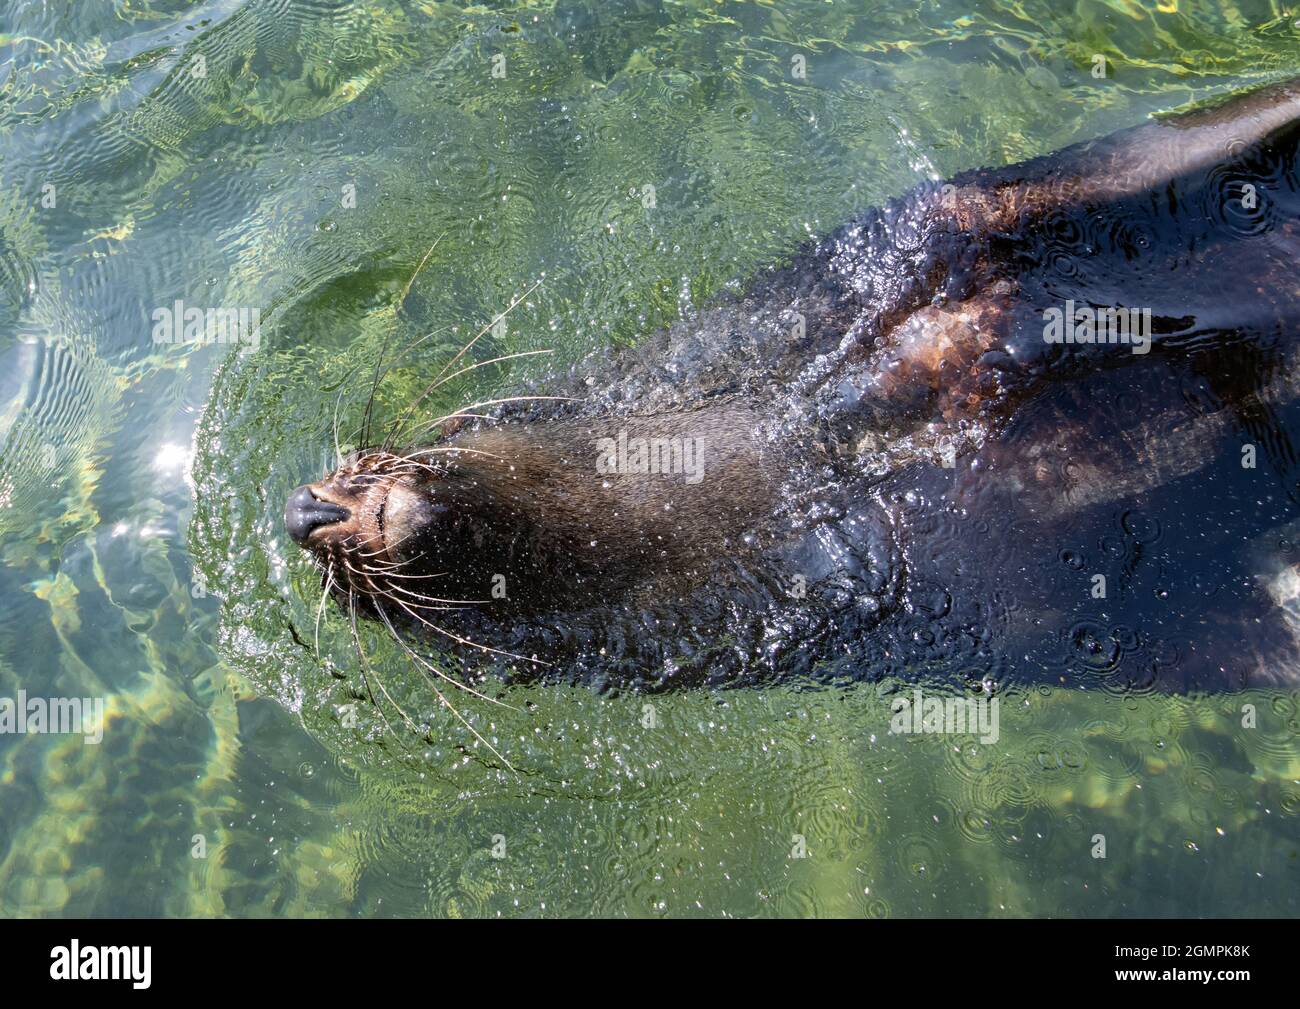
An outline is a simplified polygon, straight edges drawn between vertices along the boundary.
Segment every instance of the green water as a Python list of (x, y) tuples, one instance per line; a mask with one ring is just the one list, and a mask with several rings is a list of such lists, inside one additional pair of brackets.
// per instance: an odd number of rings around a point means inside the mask
[[(1300, 17), (1270, 3), (744, 3), (473, 5), (375, 0), (363, 3), (124, 0), (59, 5), (5, 0), (0, 26), (0, 695), (103, 697), (107, 723), (99, 746), (74, 735), (0, 735), (0, 914), (51, 915), (1293, 915), (1300, 911), (1300, 691), (1202, 698), (1126, 696), (1043, 688), (1008, 693), (995, 746), (964, 736), (891, 736), (886, 689), (776, 690), (608, 698), (580, 688), (511, 688), (497, 707), (470, 699), (457, 705), (514, 772), (443, 708), (378, 633), (364, 635), (369, 661), (428, 733), (387, 734), (366, 697), (343, 619), (327, 610), (314, 648), (319, 579), (278, 527), (285, 493), (330, 465), (335, 407), (344, 441), (365, 407), (351, 392), (380, 347), (434, 333), (385, 383), (378, 410), (389, 419), (445, 356), (522, 294), (491, 352), (551, 349), (563, 359), (631, 342), (873, 203), (969, 166), (1007, 163), (1132, 124), (1154, 112), (1300, 70)], [(257, 306), (263, 323), (257, 351), (152, 342), (152, 311), (180, 299), (190, 306)], [(444, 389), (443, 406), (489, 395), (513, 374), (487, 367)], [(1091, 76), (1095, 55), (1108, 57), (1106, 80)]]

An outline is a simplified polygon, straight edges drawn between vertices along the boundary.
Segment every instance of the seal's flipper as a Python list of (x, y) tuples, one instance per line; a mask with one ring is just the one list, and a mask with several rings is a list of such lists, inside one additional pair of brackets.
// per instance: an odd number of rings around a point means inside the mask
[(882, 442), (932, 426), (940, 439), (970, 424), (998, 425), (1043, 382), (1133, 363), (1154, 349), (1185, 356), (1204, 352), (1230, 356), (1238, 346), (1288, 355), (1300, 336), (1300, 225), (1300, 83), (1299, 79), (1259, 89), (1215, 106), (1173, 116), (1018, 165), (970, 172), (942, 185), (927, 184), (905, 198), (869, 213), (825, 243), (828, 273), (861, 311), (843, 338), (844, 358), (834, 402), (847, 411), (858, 435)]
[(974, 171), (957, 177), (941, 193), (963, 229), (973, 233), (1010, 232), (1024, 226), (1026, 218), (1040, 218), (1060, 208), (1107, 202), (1156, 190), (1176, 179), (1208, 171), (1300, 121), (1300, 78), (1294, 78), (1230, 98), (1217, 105), (1178, 113), (1003, 169)]
[(1013, 281), (1001, 281), (970, 298), (948, 305), (925, 305), (905, 315), (876, 340), (864, 359), (850, 359), (835, 379), (819, 389), (819, 412), (830, 424), (839, 441), (859, 451), (890, 455), (894, 462), (906, 462), (920, 455), (939, 459), (954, 448), (954, 438), (979, 437), (973, 426), (988, 418), (990, 406), (1005, 400), (998, 360), (1016, 321), (1012, 318), (1017, 290)]

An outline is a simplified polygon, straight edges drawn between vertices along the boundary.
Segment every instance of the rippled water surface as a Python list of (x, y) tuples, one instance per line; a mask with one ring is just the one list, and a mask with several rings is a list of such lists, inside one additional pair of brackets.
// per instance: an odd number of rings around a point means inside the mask
[[(390, 641), (365, 630), (369, 660), (429, 727), (425, 741), (395, 740), (374, 719), (343, 619), (324, 611), (315, 648), (319, 577), (280, 529), (285, 494), (332, 464), (334, 417), (346, 443), (366, 406), (357, 389), (380, 349), (433, 333), (383, 384), (376, 410), (390, 418), (478, 328), (526, 292), (485, 355), (549, 348), (564, 360), (632, 343), (870, 206), (926, 180), (1042, 154), (1195, 100), (1300, 72), (1300, 21), (1268, 3), (707, 3), (595, 2), (518, 6), (407, 2), (110, 0), (64, 5), (6, 0), (0, 8), (0, 695), (104, 697), (104, 742), (65, 735), (0, 735), (0, 913), (7, 915), (1227, 915), (1300, 913), (1300, 693), (1292, 687), (1208, 696), (1078, 688), (1074, 679), (1135, 650), (1121, 610), (1096, 627), (1050, 598), (1035, 619), (1059, 623), (1060, 656), (1006, 656), (1057, 672), (1002, 697), (1000, 738), (890, 735), (890, 702), (903, 683), (610, 697), (581, 687), (515, 687), (461, 709), (517, 774), (428, 696)], [(1204, 558), (1177, 564), (1198, 537), (1152, 516), (1202, 507), (1217, 549), (1294, 564), (1294, 507), (1265, 494), (1248, 505), (1276, 525), (1261, 538), (1235, 544), (1198, 489), (1242, 497), (1230, 466), (1167, 492), (1157, 510), (1117, 510), (1043, 550), (1042, 566), (1067, 572), (1119, 545), (1144, 600), (1215, 567)], [(153, 341), (153, 312), (177, 302), (258, 309), (263, 323), (255, 351)], [(485, 367), (440, 390), (442, 407), (489, 395), (517, 373)], [(1176, 664), (1186, 643), (1146, 634), (1139, 662)], [(1252, 640), (1222, 634), (1225, 667), (1251, 652)], [(997, 571), (1001, 515), (988, 515), (988, 569)], [(935, 553), (970, 530), (935, 520)], [(1109, 79), (1091, 77), (1095, 53), (1109, 57)], [(1276, 421), (1297, 438), (1294, 407)]]

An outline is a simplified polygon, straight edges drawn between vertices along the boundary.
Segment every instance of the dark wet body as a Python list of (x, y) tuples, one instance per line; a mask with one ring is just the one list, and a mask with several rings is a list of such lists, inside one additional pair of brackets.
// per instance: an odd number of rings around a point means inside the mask
[[(331, 590), (349, 606), (458, 653), (467, 671), (493, 667), (510, 677), (576, 679), (612, 688), (751, 683), (794, 674), (825, 680), (905, 676), (994, 683), (1049, 679), (1090, 685), (1228, 688), (1296, 679), (1291, 632), (1260, 578), (1298, 560), (1262, 551), (1298, 513), (1290, 364), (1300, 323), (1299, 87), (1283, 85), (1011, 167), (967, 173), (875, 209), (749, 286), (747, 295), (684, 320), (621, 356), (598, 355), (524, 392), (580, 398), (511, 404), (444, 426), (427, 470), (405, 470), (397, 496), (366, 490), (392, 474), (344, 468), (314, 487), (324, 519), (291, 504), (286, 519), (335, 574)], [(1069, 305), (1149, 309), (1152, 346), (1047, 344), (1043, 310)], [(599, 472), (599, 441), (620, 436), (702, 445), (702, 475)], [(384, 536), (381, 566), (346, 574), (344, 554)], [(350, 531), (328, 502), (368, 520)], [(1243, 471), (1241, 445), (1257, 446), (1257, 468)]]

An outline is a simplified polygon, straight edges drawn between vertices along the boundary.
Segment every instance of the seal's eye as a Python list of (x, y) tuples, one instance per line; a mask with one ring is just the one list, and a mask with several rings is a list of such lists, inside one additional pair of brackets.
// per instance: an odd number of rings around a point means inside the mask
[(298, 545), (306, 545), (308, 539), (316, 529), (347, 520), (351, 514), (346, 508), (317, 498), (309, 485), (303, 485), (296, 489), (289, 498), (285, 508), (284, 521), (286, 530)]

